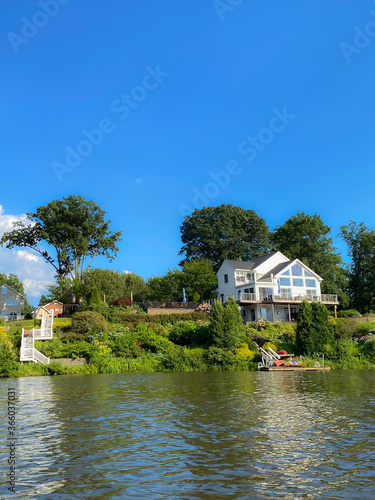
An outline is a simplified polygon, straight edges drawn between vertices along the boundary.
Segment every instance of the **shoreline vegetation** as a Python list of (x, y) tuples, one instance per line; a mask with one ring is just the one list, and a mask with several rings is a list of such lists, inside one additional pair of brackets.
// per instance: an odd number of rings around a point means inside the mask
[[(39, 320), (28, 320), (8, 323), (9, 329), (5, 330), (5, 325), (0, 326), (0, 377), (42, 376), (46, 375), (190, 371), (255, 371), (259, 360), (258, 347), (282, 350), (302, 356), (307, 366), (313, 366), (317, 362), (321, 363), (324, 353), (325, 365), (335, 369), (360, 369), (375, 368), (375, 334), (375, 321), (361, 322), (352, 317), (329, 318), (327, 309), (320, 318), (315, 310), (313, 324), (308, 317), (308, 305), (296, 324), (284, 323), (270, 323), (264, 320), (244, 325), (234, 301), (225, 307), (218, 302), (209, 315), (205, 312), (164, 315), (148, 315), (140, 311), (131, 311), (130, 307), (111, 307), (104, 311), (88, 310), (76, 313), (70, 318), (55, 318), (53, 340), (36, 342), (35, 347), (52, 361), (48, 365), (18, 362), (22, 327), (27, 329), (39, 326)], [(74, 360), (85, 358), (85, 363), (81, 365), (66, 366), (58, 361), (63, 358)]]

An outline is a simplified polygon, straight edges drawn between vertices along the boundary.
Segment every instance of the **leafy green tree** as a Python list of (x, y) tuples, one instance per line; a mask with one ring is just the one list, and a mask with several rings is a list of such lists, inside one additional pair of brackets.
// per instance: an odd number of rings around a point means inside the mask
[(296, 216), (291, 216), (283, 225), (277, 226), (271, 236), (271, 240), (275, 249), (281, 252), (291, 259), (298, 259), (304, 263), (320, 276), (323, 278), (321, 289), (323, 293), (330, 293), (337, 294), (341, 305), (344, 309), (348, 304), (348, 298), (346, 294), (347, 281), (346, 274), (340, 254), (336, 252), (336, 248), (333, 245), (333, 240), (329, 235), (331, 231), (330, 227), (326, 225), (318, 214), (313, 215), (309, 215), (303, 212), (298, 212)]
[(267, 254), (269, 250), (269, 229), (264, 219), (258, 216), (254, 210), (248, 210), (228, 204), (215, 207), (205, 207), (201, 209), (197, 209), (189, 216), (185, 216), (181, 229), (181, 237), (183, 245), (179, 253), (189, 261), (195, 258), (204, 258), (209, 260), (216, 271), (225, 259), (242, 260), (246, 261)]
[(23, 283), (20, 280), (17, 275), (10, 273), (9, 275), (3, 274), (5, 273), (0, 273), (0, 286), (4, 284), (8, 285), (16, 291), (25, 296), (26, 296)]
[(147, 291), (147, 286), (145, 281), (142, 276), (134, 273), (122, 273), (122, 278), (124, 282), (125, 288), (125, 297), (130, 298), (132, 291), (133, 297), (133, 301), (138, 302), (142, 302), (145, 298)]
[(351, 302), (351, 306), (362, 313), (366, 313), (375, 310), (375, 230), (367, 228), (364, 223), (357, 224), (353, 220), (347, 225), (341, 226), (341, 234), (348, 247), (348, 252), (351, 259), (348, 269), (349, 273), (348, 288), (348, 292)]
[(197, 258), (190, 261), (185, 261), (182, 266), (182, 282), (187, 295), (191, 297), (194, 293), (199, 295), (199, 298), (195, 301), (193, 297), (193, 302), (197, 302), (200, 298), (203, 300), (208, 299), (212, 297), (212, 292), (217, 286), (217, 278), (212, 263), (207, 259), (201, 258)]
[[(73, 279), (81, 279), (87, 259), (91, 259), (87, 267), (90, 267), (95, 257), (101, 255), (112, 261), (118, 250), (116, 243), (120, 240), (121, 232), (113, 232), (109, 230), (110, 220), (105, 220), (106, 213), (92, 200), (86, 200), (81, 196), (72, 195), (61, 200), (56, 200), (37, 208), (35, 212), (28, 213), (29, 224), (27, 225), (20, 221), (14, 222), (14, 230), (4, 234), (0, 242), (8, 248), (21, 247), (27, 247), (38, 253), (49, 263), (53, 266), (59, 279), (69, 276)], [(50, 251), (43, 248), (42, 244), (48, 244)]]
[(312, 315), (312, 307), (310, 303), (305, 300), (300, 305), (297, 317), (296, 336), (296, 345), (298, 352), (302, 354), (307, 353), (311, 354), (314, 350), (314, 343), (313, 339), (311, 335)]
[(80, 280), (73, 280), (66, 277), (57, 281), (56, 283), (45, 286), (48, 292), (45, 296), (47, 303), (57, 300), (65, 304), (70, 304), (81, 300), (85, 296), (85, 292), (83, 284)]
[(209, 321), (209, 330), (213, 345), (215, 346), (222, 347), (224, 344), (225, 333), (224, 330), (224, 307), (220, 301), (215, 301), (215, 302), (211, 310)]
[(96, 286), (100, 293), (107, 303), (111, 303), (120, 297), (125, 297), (129, 299), (133, 291), (133, 300), (136, 302), (140, 302), (144, 300), (147, 290), (147, 285), (142, 277), (133, 273), (122, 273), (109, 269), (94, 268), (96, 269), (90, 269), (84, 272), (83, 279), (85, 293), (87, 294), (91, 287)]
[(328, 310), (325, 305), (319, 302), (313, 302), (311, 306), (312, 319), (311, 326), (311, 336), (313, 340), (313, 351), (316, 353), (320, 353), (324, 352), (324, 345), (332, 345), (334, 342), (334, 336), (333, 327), (329, 320), (329, 314)]
[(164, 276), (155, 276), (150, 278), (147, 282), (148, 291), (147, 294), (149, 300), (160, 301), (182, 301), (183, 297), (183, 287), (184, 289), (183, 272), (177, 269), (172, 270), (170, 268)]
[(43, 306), (49, 303), (50, 301), (46, 295), (44, 294), (42, 294), (39, 301), (39, 306)]

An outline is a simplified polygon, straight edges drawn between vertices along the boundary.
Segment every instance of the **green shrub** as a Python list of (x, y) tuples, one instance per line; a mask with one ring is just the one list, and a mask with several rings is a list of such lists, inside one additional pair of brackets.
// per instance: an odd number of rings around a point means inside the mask
[(66, 358), (74, 358), (72, 359), (82, 358), (89, 359), (91, 355), (92, 350), (92, 346), (89, 342), (81, 340), (76, 342), (64, 344), (61, 353), (61, 357)]
[(190, 321), (182, 321), (172, 326), (169, 332), (169, 340), (174, 343), (183, 346), (187, 346), (191, 344), (193, 340), (195, 331), (197, 328), (197, 323)]
[(340, 318), (360, 317), (361, 317), (361, 313), (358, 311), (354, 309), (349, 309), (347, 310), (342, 310), (337, 312), (337, 317)]
[(239, 348), (236, 349), (236, 354), (240, 359), (244, 360), (249, 361), (253, 360), (255, 356), (255, 352), (251, 351), (249, 348), (247, 343), (242, 343)]
[(64, 345), (60, 339), (55, 337), (51, 340), (41, 341), (35, 341), (35, 348), (41, 352), (41, 353), (50, 358), (59, 358), (63, 357), (63, 349)]
[(95, 311), (84, 311), (82, 312), (76, 312), (72, 317), (72, 330), (76, 333), (84, 335), (91, 333), (108, 332), (108, 323), (102, 315)]
[(232, 367), (237, 364), (237, 359), (233, 352), (227, 349), (223, 349), (213, 346), (211, 346), (205, 353), (205, 359), (209, 365), (217, 365), (223, 369), (227, 369)]
[(375, 337), (368, 339), (362, 344), (361, 349), (362, 353), (366, 356), (366, 358), (373, 363), (375, 363)]
[(278, 349), (277, 345), (272, 342), (267, 342), (263, 345), (263, 349), (268, 352), (268, 348), (270, 348), (277, 353)]
[(165, 353), (166, 351), (174, 346), (174, 344), (163, 336), (155, 334), (155, 333), (148, 325), (142, 324), (144, 325), (138, 325), (133, 331), (134, 336), (135, 334), (136, 339), (140, 341), (141, 347), (151, 352), (156, 353)]
[(14, 372), (16, 368), (16, 355), (14, 351), (13, 346), (7, 335), (6, 330), (2, 327), (0, 327), (0, 377), (8, 377), (13, 376)]

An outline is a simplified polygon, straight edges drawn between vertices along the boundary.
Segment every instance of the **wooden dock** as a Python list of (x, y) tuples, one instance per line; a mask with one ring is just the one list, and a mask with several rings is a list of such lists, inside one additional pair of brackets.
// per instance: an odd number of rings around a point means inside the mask
[(289, 372), (316, 371), (330, 371), (331, 367), (311, 367), (293, 366), (287, 367), (283, 366), (275, 367), (269, 367), (263, 366), (265, 367), (260, 367), (259, 366), (258, 371), (280, 371)]

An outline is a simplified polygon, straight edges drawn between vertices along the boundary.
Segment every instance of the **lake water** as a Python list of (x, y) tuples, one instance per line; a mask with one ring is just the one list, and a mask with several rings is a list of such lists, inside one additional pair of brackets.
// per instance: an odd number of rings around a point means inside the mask
[[(74, 499), (257, 499), (375, 499), (375, 421), (374, 417), (375, 371), (351, 371), (288, 373), (231, 373), (175, 373), (121, 374), (0, 379), (0, 498), (69, 500)], [(15, 494), (7, 491), (6, 474), (9, 470), (6, 419), (6, 401), (8, 387), (15, 387), (17, 396), (17, 477)]]

